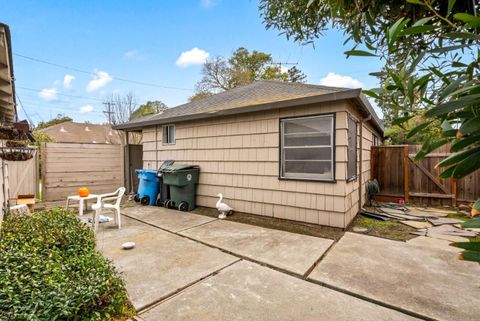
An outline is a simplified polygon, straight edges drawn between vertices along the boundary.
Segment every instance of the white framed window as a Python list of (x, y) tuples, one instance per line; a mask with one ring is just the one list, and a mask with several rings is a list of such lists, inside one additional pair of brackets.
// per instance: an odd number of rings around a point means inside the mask
[(175, 125), (167, 125), (163, 126), (163, 143), (166, 144), (175, 144)]
[(353, 180), (357, 178), (357, 147), (358, 123), (352, 116), (348, 115), (348, 142), (347, 155), (348, 159), (347, 166), (347, 180), (349, 181)]
[(335, 114), (325, 114), (321, 115), (280, 119), (280, 153), (281, 157), (280, 178), (289, 179), (297, 179), (331, 181), (335, 180), (334, 148), (335, 144)]

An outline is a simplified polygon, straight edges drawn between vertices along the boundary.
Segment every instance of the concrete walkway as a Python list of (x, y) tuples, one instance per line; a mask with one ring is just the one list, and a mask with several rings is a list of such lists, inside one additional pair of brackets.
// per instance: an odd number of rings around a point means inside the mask
[[(329, 240), (221, 220), (213, 218), (154, 207), (131, 207), (123, 210), (122, 230), (111, 227), (112, 223), (102, 224), (97, 235), (99, 248), (124, 273), (131, 300), (140, 313), (139, 317), (145, 320), (313, 320), (414, 320), (413, 316), (423, 319), (472, 320), (479, 315), (478, 267), (458, 261), (454, 262), (446, 261), (455, 258), (453, 251), (430, 252), (430, 248), (349, 233), (336, 244)], [(127, 241), (136, 241), (136, 248), (129, 251), (120, 250), (121, 244)], [(412, 247), (412, 251), (389, 246), (390, 242)], [(428, 271), (437, 271), (426, 276), (429, 282), (417, 283)], [(405, 264), (412, 265), (401, 278), (401, 271)], [(440, 255), (438, 260), (425, 260), (425, 256)], [(415, 278), (407, 271), (418, 269), (419, 275)], [(451, 290), (447, 289), (452, 281), (456, 283)]]
[(458, 253), (454, 250), (412, 245), (412, 244), (351, 233), (347, 233), (309, 276), (310, 279), (372, 299), (377, 301), (439, 320), (480, 320), (480, 264), (458, 260)]

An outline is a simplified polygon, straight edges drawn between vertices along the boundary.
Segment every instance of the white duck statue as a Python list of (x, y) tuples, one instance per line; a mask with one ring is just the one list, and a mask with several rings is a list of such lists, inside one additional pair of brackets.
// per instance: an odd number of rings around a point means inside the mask
[(227, 204), (222, 202), (223, 200), (223, 195), (220, 193), (218, 193), (217, 196), (219, 199), (216, 204), (216, 207), (217, 209), (220, 213), (218, 217), (220, 219), (224, 219), (232, 210), (233, 212), (233, 208), (232, 208), (228, 205)]

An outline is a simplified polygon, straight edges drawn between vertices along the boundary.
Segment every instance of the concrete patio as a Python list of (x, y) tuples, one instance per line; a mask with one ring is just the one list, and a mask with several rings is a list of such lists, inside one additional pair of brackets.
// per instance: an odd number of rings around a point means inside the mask
[[(123, 210), (123, 226), (120, 231), (110, 223), (101, 224), (97, 234), (99, 250), (112, 260), (125, 275), (127, 286), (132, 302), (139, 312), (139, 318), (146, 320), (249, 320), (261, 318), (265, 320), (394, 320), (432, 319), (445, 320), (477, 320), (480, 313), (479, 265), (457, 260), (455, 251), (388, 240), (348, 233), (336, 244), (331, 240), (269, 229), (155, 207), (131, 207)], [(120, 248), (122, 243), (133, 240), (137, 245), (133, 250), (125, 251)]]

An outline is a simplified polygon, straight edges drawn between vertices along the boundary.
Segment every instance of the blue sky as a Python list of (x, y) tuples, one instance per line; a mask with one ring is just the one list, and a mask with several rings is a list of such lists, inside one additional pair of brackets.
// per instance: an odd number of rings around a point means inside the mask
[[(369, 88), (376, 86), (376, 80), (367, 73), (380, 69), (380, 62), (375, 58), (352, 57), (347, 60), (343, 52), (351, 47), (342, 45), (344, 38), (340, 32), (331, 30), (313, 46), (305, 46), (289, 41), (276, 30), (266, 30), (262, 23), (257, 1), (209, 0), (157, 1), (15, 1), (0, 0), (0, 21), (9, 25), (11, 29), (17, 92), (26, 112), (33, 122), (50, 119), (60, 113), (70, 116), (76, 121), (89, 121), (95, 123), (104, 123), (102, 99), (113, 93), (134, 93), (138, 104), (151, 100), (161, 100), (171, 107), (184, 103), (194, 92), (195, 83), (200, 79), (201, 63), (207, 57), (228, 56), (239, 47), (271, 53), (275, 61), (298, 63), (298, 67), (306, 74), (308, 83)], [(26, 59), (21, 55), (89, 72), (85, 73), (60, 68)], [(147, 86), (122, 81), (118, 78), (176, 88), (172, 89)], [(20, 118), (25, 118), (25, 113), (19, 108)]]

